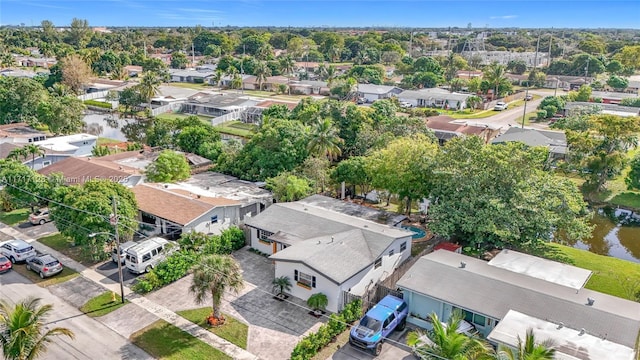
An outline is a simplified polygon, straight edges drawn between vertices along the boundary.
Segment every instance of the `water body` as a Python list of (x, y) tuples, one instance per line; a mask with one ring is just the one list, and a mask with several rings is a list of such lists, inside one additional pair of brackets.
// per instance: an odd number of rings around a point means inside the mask
[(111, 114), (105, 113), (103, 114), (95, 113), (85, 115), (83, 120), (87, 125), (87, 132), (93, 135), (123, 141), (127, 141), (126, 135), (122, 132), (122, 128), (129, 122), (134, 120), (126, 119), (119, 119), (118, 114)]
[(609, 208), (601, 208), (595, 213), (591, 222), (595, 226), (591, 238), (571, 244), (573, 247), (589, 251), (597, 254), (610, 256), (626, 260), (640, 263), (640, 214), (625, 210)]

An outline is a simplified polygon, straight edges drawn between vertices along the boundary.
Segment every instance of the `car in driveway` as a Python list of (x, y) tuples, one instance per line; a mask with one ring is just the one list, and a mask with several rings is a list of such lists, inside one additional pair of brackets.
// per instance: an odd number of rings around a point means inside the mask
[[(123, 244), (120, 244), (120, 258), (121, 264), (125, 264), (126, 252), (128, 249), (136, 245), (138, 243), (131, 241), (130, 241)], [(113, 262), (117, 264), (117, 257), (118, 259), (117, 249), (114, 247), (112, 251), (111, 257)]]
[(29, 258), (36, 256), (36, 252), (34, 248), (29, 244), (23, 240), (15, 239), (16, 240), (11, 240), (0, 243), (0, 255), (4, 255), (13, 263), (25, 261)]
[(43, 278), (53, 276), (63, 271), (63, 267), (59, 260), (52, 256), (48, 254), (41, 254), (27, 259), (26, 264), (26, 268), (39, 274), (40, 277)]
[(4, 273), (12, 269), (12, 264), (10, 260), (5, 256), (4, 255), (0, 255), (0, 273)]
[(29, 215), (29, 222), (33, 225), (42, 225), (46, 223), (47, 222), (51, 221), (49, 212), (48, 208), (43, 208)]
[(395, 330), (403, 330), (406, 325), (406, 318), (408, 314), (408, 305), (401, 299), (392, 295), (387, 295), (366, 313), (356, 326), (351, 327), (349, 341), (350, 345), (363, 349), (372, 351), (374, 355), (379, 356), (382, 350), (382, 344), (387, 337)]
[(533, 95), (529, 94), (524, 97), (524, 101), (529, 101), (533, 99)]
[(494, 110), (497, 111), (502, 111), (507, 109), (508, 108), (508, 104), (500, 101), (499, 103), (498, 101), (494, 107)]
[(400, 107), (403, 108), (412, 108), (413, 106), (413, 104), (409, 102), (405, 101), (400, 101), (402, 102), (399, 102)]

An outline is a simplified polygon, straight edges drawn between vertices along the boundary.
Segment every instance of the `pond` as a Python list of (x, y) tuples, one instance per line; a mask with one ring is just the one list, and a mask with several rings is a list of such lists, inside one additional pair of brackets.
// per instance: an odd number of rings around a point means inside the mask
[(91, 113), (84, 116), (83, 121), (87, 124), (86, 131), (87, 133), (98, 136), (123, 141), (127, 141), (127, 138), (122, 130), (124, 126), (131, 122), (135, 121), (132, 119), (119, 119), (117, 114), (99, 113)]
[(602, 255), (606, 255), (626, 260), (640, 263), (640, 214), (625, 210), (609, 208), (601, 208), (595, 213), (591, 222), (595, 226), (591, 238), (580, 241), (570, 244), (574, 247)]

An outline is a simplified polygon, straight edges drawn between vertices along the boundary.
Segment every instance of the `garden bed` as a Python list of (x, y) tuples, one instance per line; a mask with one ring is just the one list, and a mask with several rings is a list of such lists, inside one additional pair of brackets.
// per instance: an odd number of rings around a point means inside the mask
[(207, 322), (207, 317), (211, 314), (212, 310), (209, 306), (203, 308), (179, 311), (178, 310), (177, 314), (222, 338), (244, 349), (247, 347), (248, 329), (248, 325), (226, 314), (222, 314), (225, 319), (224, 325), (214, 326), (210, 326)]

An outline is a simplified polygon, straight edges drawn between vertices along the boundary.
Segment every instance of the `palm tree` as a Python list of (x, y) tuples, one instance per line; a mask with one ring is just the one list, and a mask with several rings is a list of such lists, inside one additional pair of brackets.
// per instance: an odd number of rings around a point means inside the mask
[(193, 271), (193, 279), (189, 291), (195, 295), (195, 299), (198, 304), (204, 302), (209, 294), (212, 296), (212, 311), (214, 319), (220, 319), (220, 305), (223, 294), (227, 289), (237, 294), (244, 286), (239, 264), (230, 255), (219, 255), (215, 254), (203, 257), (200, 263), (196, 265)]
[(330, 86), (331, 86), (336, 77), (336, 67), (333, 65), (329, 65), (327, 69), (326, 70), (326, 76), (325, 80), (327, 81), (327, 85)]
[[(286, 75), (288, 79), (288, 83), (290, 83), (291, 79), (291, 75), (294, 71), (295, 67), (295, 62), (293, 58), (290, 54), (288, 54), (281, 57), (280, 56), (279, 62), (279, 66), (282, 73)], [(289, 88), (289, 95), (290, 93), (290, 86)]]
[(73, 339), (74, 335), (72, 331), (66, 328), (59, 327), (51, 328), (45, 327), (44, 319), (53, 309), (52, 305), (48, 304), (40, 306), (40, 299), (29, 297), (18, 303), (13, 306), (4, 301), (0, 301), (0, 343), (5, 360), (30, 360), (35, 359), (43, 355), (47, 349), (48, 344), (52, 342), (54, 336), (66, 336)]
[(147, 102), (149, 110), (151, 107), (151, 100), (159, 91), (159, 87), (161, 83), (161, 80), (156, 72), (148, 71), (143, 73), (140, 82), (137, 86), (141, 96)]
[(124, 66), (117, 66), (112, 72), (110, 75), (111, 79), (116, 80), (124, 80), (128, 77), (128, 73)]
[(45, 152), (42, 148), (34, 144), (29, 144), (23, 147), (25, 153), (28, 155), (26, 156), (31, 155), (32, 159), (31, 165), (32, 171), (34, 168), (34, 164), (36, 156), (38, 157), (43, 156), (44, 156)]
[(311, 132), (308, 144), (308, 149), (310, 153), (320, 156), (327, 156), (330, 161), (341, 155), (341, 150), (339, 146), (343, 141), (338, 135), (338, 131), (333, 125), (331, 119), (326, 118), (317, 122)]
[(15, 59), (12, 54), (11, 54), (7, 52), (0, 54), (0, 68), (5, 68), (12, 67), (15, 63)]
[(313, 309), (315, 314), (321, 314), (324, 310), (328, 304), (328, 299), (326, 295), (322, 293), (316, 293), (312, 295), (307, 299), (307, 305)]
[(478, 338), (468, 336), (462, 333), (457, 332), (459, 324), (462, 319), (462, 313), (458, 311), (454, 311), (446, 324), (441, 323), (435, 313), (430, 314), (431, 323), (434, 328), (426, 333), (415, 331), (410, 332), (407, 338), (407, 344), (415, 349), (415, 352), (423, 359), (436, 359), (445, 358), (451, 360), (473, 360), (489, 358), (492, 351), (490, 345)]
[(266, 62), (261, 61), (256, 64), (254, 72), (258, 82), (259, 88), (259, 90), (262, 90), (262, 87), (263, 83), (267, 80), (267, 77), (271, 76), (271, 69), (267, 66)]
[(555, 343), (550, 338), (540, 343), (536, 343), (534, 333), (532, 328), (527, 329), (524, 344), (518, 335), (518, 345), (515, 350), (501, 345), (498, 352), (498, 359), (505, 360), (554, 360), (556, 351), (553, 347)]
[(25, 161), (28, 156), (29, 155), (24, 147), (19, 147), (10, 151), (8, 155), (7, 154), (7, 158), (12, 159), (18, 161)]
[(275, 278), (272, 282), (273, 290), (276, 294), (277, 296), (281, 296), (283, 295), (285, 291), (289, 291), (290, 290), (292, 286), (289, 277), (285, 276)]
[(499, 87), (508, 81), (506, 77), (506, 67), (494, 62), (485, 69), (483, 77), (487, 80), (494, 90), (494, 99), (498, 97), (498, 93)]
[(212, 77), (213, 85), (216, 86), (220, 85), (220, 83), (224, 75), (223, 71), (220, 69), (216, 69), (216, 70)]
[(55, 83), (48, 89), (51, 95), (58, 97), (63, 97), (69, 95), (73, 95), (73, 93), (71, 89), (66, 85), (61, 83)]

